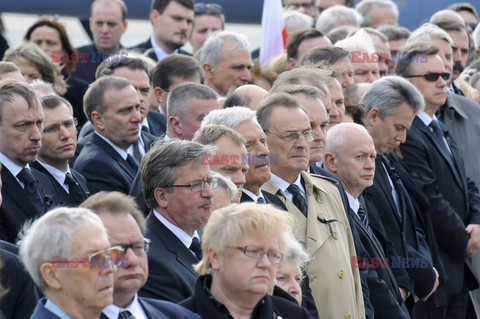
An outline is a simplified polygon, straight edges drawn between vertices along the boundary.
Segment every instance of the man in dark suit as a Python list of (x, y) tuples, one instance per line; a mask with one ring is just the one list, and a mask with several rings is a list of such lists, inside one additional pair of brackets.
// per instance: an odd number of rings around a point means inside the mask
[(405, 288), (400, 287), (393, 272), (388, 263), (382, 243), (385, 238), (375, 236), (372, 231), (365, 206), (359, 199), (362, 192), (365, 188), (373, 184), (376, 152), (373, 141), (367, 130), (358, 124), (344, 123), (332, 127), (327, 134), (327, 143), (324, 161), (327, 168), (338, 176), (341, 181), (347, 195), (349, 203), (349, 209), (347, 213), (352, 231), (356, 237), (355, 246), (357, 254), (357, 264), (353, 267), (364, 268), (363, 264), (358, 262), (364, 262), (368, 272), (366, 284), (368, 288), (369, 300), (373, 308), (375, 317), (382, 318), (411, 318), (404, 302), (408, 295), (404, 294)]
[(127, 194), (137, 171), (139, 163), (136, 159), (134, 145), (138, 142), (141, 118), (139, 110), (140, 102), (136, 90), (129, 81), (123, 78), (108, 75), (97, 80), (87, 90), (84, 100), (85, 113), (93, 125), (95, 131), (90, 140), (81, 151), (74, 165), (74, 169), (84, 175), (87, 180), (88, 188), (92, 194), (104, 190), (116, 190)]
[(118, 192), (101, 192), (94, 195), (80, 206), (93, 210), (101, 219), (109, 235), (110, 245), (122, 247), (125, 260), (122, 266), (118, 268), (114, 276), (113, 304), (103, 308), (101, 319), (116, 319), (123, 316), (131, 315), (135, 318), (155, 319), (168, 318), (200, 318), (184, 308), (170, 302), (162, 301), (137, 296), (137, 291), (147, 282), (148, 272), (148, 260), (147, 253), (150, 248), (151, 240), (144, 238), (145, 228), (145, 219), (136, 206), (134, 199)]
[(180, 48), (186, 43), (191, 29), (192, 23), (194, 16), (194, 4), (193, 0), (153, 0), (151, 7), (150, 18), (153, 34), (148, 40), (137, 45), (130, 49), (144, 54), (155, 61), (159, 61), (170, 54), (177, 53), (191, 55)]
[(34, 218), (46, 211), (46, 205), (42, 190), (37, 180), (32, 174), (29, 163), (35, 161), (40, 150), (44, 116), (41, 104), (35, 92), (25, 83), (12, 80), (2, 80), (0, 84), (0, 161), (2, 165), (1, 178), (4, 185), (9, 185), (2, 189), (3, 202), (0, 208), (0, 237), (10, 242), (15, 242), (18, 233), (22, 225), (26, 220)]
[(432, 222), (440, 252), (440, 256), (445, 267), (445, 273), (440, 273), (440, 288), (444, 288), (446, 292), (444, 307), (429, 310), (438, 318), (465, 318), (468, 301), (468, 290), (478, 288), (478, 280), (472, 275), (470, 258), (480, 251), (480, 197), (476, 185), (466, 175), (461, 156), (456, 143), (446, 127), (436, 119), (435, 114), (439, 107), (444, 104), (447, 97), (446, 88), (446, 81), (449, 76), (437, 47), (427, 44), (417, 43), (406, 47), (403, 53), (413, 57), (425, 56), (423, 63), (409, 63), (397, 64), (396, 73), (406, 78), (421, 91), (424, 97), (425, 103), (425, 111), (417, 115), (407, 135), (406, 142), (400, 147), (404, 157), (403, 162), (410, 170), (418, 176), (419, 183), (431, 184), (426, 193), (427, 197), (440, 199), (435, 206), (431, 208)]
[[(400, 266), (407, 270), (409, 277), (415, 284), (415, 297), (425, 302), (438, 286), (438, 272), (433, 268), (432, 259), (428, 245), (425, 241), (425, 232), (421, 224), (417, 223), (417, 214), (411, 199), (392, 162), (386, 155), (394, 156), (393, 150), (405, 141), (407, 132), (415, 116), (424, 109), (423, 97), (417, 89), (404, 78), (389, 76), (374, 82), (364, 95), (361, 101), (367, 113), (364, 120), (364, 124), (373, 139), (377, 156), (375, 163), (375, 175), (373, 185), (365, 189), (364, 195), (370, 218), (374, 233), (377, 228), (375, 224), (379, 221), (388, 235), (389, 240), (393, 243), (398, 256), (391, 256), (386, 252), (392, 264), (399, 258), (421, 261), (421, 265), (413, 266)], [(374, 216), (374, 212), (378, 212), (380, 216)], [(399, 280), (399, 285), (407, 285)], [(420, 210), (418, 214), (424, 214)], [(389, 103), (385, 103), (388, 99)]]
[(89, 193), (86, 183), (86, 179), (79, 173), (70, 168), (69, 164), (69, 160), (74, 156), (77, 142), (76, 135), (77, 133), (75, 125), (76, 121), (73, 117), (73, 112), (72, 107), (69, 102), (58, 96), (48, 95), (41, 98), (45, 117), (42, 138), (42, 146), (39, 152), (38, 161), (31, 163), (32, 166), (45, 174), (51, 181), (54, 188), (52, 189), (43, 188), (47, 196), (51, 197), (54, 203), (59, 206), (72, 206), (76, 207), (88, 197)]
[(201, 251), (198, 230), (205, 225), (210, 215), (213, 192), (211, 188), (212, 180), (209, 165), (202, 164), (202, 154), (208, 153), (212, 154), (213, 148), (193, 142), (182, 140), (175, 140), (168, 142), (157, 142), (142, 160), (141, 172), (143, 190), (147, 204), (152, 210), (147, 218), (146, 235), (152, 242), (152, 249), (148, 252), (150, 273), (146, 284), (140, 291), (141, 296), (149, 297), (177, 302), (184, 300), (193, 293), (195, 281), (198, 275), (193, 269), (192, 265), (198, 262), (201, 255)]
[(93, 43), (89, 45), (83, 46), (77, 49), (79, 56), (79, 60), (74, 75), (84, 80), (89, 84), (95, 81), (95, 73), (97, 68), (103, 60), (107, 59), (112, 60), (119, 60), (124, 58), (124, 55), (118, 52), (123, 47), (120, 43), (121, 37), (126, 30), (127, 26), (127, 9), (125, 3), (121, 0), (95, 0), (91, 5), (91, 16), (89, 20), (89, 24), (93, 39)]
[(31, 317), (35, 319), (82, 318), (98, 318), (105, 307), (113, 302), (113, 275), (117, 269), (121, 265), (123, 249), (119, 246), (111, 247), (106, 230), (100, 218), (88, 209), (60, 207), (50, 211), (36, 220), (26, 228), (19, 242), (21, 259), (31, 277), (45, 297), (39, 300)]

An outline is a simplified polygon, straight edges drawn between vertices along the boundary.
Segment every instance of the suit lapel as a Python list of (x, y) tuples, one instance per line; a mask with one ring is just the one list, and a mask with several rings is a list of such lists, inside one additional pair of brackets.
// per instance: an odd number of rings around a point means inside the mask
[(24, 190), (21, 186), (17, 180), (8, 169), (4, 166), (1, 171), (1, 175), (3, 184), (2, 191), (6, 196), (3, 197), (5, 201), (5, 197), (9, 197), (19, 208), (28, 219), (35, 217), (37, 214), (37, 210), (26, 195)]
[(101, 137), (94, 133), (90, 141), (90, 143), (91, 143), (106, 151), (119, 165), (132, 179), (134, 178), (136, 173), (134, 169), (130, 166), (126, 160), (122, 158), (118, 152), (114, 149), (104, 140)]
[[(394, 213), (396, 219), (399, 224), (402, 224), (397, 212), (398, 210), (395, 203), (393, 196), (391, 192), (391, 185), (388, 179), (387, 173), (381, 159), (377, 157), (376, 162), (376, 166), (374, 180), (374, 184), (378, 183), (377, 187), (379, 187), (384, 194), (388, 200), (390, 208)], [(398, 194), (398, 189), (397, 192)]]

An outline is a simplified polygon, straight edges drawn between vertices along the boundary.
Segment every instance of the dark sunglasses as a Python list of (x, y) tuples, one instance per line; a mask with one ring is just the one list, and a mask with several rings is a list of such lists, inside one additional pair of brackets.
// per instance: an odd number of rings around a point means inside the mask
[(431, 73), (420, 75), (410, 75), (405, 77), (409, 78), (420, 77), (424, 77), (427, 81), (432, 82), (433, 82), (437, 81), (439, 77), (446, 81), (449, 79), (450, 75), (450, 73), (446, 72), (442, 73)]
[(224, 13), (223, 8), (221, 5), (214, 3), (204, 4), (206, 3), (196, 3), (194, 6), (194, 12), (196, 15), (203, 14), (217, 15), (222, 14)]

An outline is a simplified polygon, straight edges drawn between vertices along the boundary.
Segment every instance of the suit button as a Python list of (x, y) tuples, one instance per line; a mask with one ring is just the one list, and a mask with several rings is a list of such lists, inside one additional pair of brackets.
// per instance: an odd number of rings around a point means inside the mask
[(351, 315), (350, 314), (346, 314), (344, 318), (347, 319), (351, 319)]
[(332, 236), (335, 240), (338, 239), (338, 234), (335, 230), (332, 235)]
[(344, 270), (340, 270), (339, 272), (338, 270), (338, 276), (340, 279), (344, 279), (343, 278), (345, 274), (345, 271)]

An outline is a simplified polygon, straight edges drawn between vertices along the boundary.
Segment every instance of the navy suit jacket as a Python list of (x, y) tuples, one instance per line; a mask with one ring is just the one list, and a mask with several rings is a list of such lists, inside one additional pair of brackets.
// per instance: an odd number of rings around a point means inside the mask
[[(129, 48), (129, 50), (135, 51), (141, 54), (147, 54), (145, 55), (155, 61), (158, 61), (157, 57), (153, 48), (152, 47), (150, 37), (144, 42), (140, 43), (133, 47)], [(178, 50), (179, 52), (177, 53), (190, 56), (193, 56), (189, 53), (179, 48)]]
[(88, 188), (92, 194), (102, 191), (119, 191), (123, 193), (128, 194), (132, 182), (137, 171), (129, 165), (129, 163), (119, 155), (117, 151), (104, 140), (96, 134), (92, 134), (89, 142), (84, 147), (75, 161), (73, 168), (83, 175), (87, 180), (87, 184)]
[[(138, 297), (138, 300), (142, 308), (146, 315), (150, 319), (201, 319), (201, 317), (187, 309), (174, 303), (165, 301), (152, 299), (150, 298)], [(99, 319), (108, 319), (108, 317), (102, 313)]]
[(441, 259), (446, 269), (439, 275), (445, 282), (444, 286), (449, 295), (459, 294), (465, 282), (470, 290), (478, 287), (478, 282), (471, 271), (471, 260), (464, 257), (465, 252), (469, 237), (464, 230), (467, 224), (480, 224), (480, 197), (476, 184), (466, 176), (463, 164), (456, 142), (449, 134), (447, 128), (443, 124), (439, 123), (446, 137), (450, 149), (453, 154), (453, 158), (437, 143), (431, 131), (417, 116), (413, 122), (411, 129), (407, 133), (406, 142), (400, 146), (404, 157), (403, 162), (417, 177), (417, 182), (431, 185), (425, 188), (426, 194), (431, 199), (440, 199), (431, 202), (430, 214), (439, 249)]
[(151, 212), (146, 219), (146, 232), (145, 237), (152, 241), (152, 247), (148, 253), (149, 275), (146, 283), (139, 292), (139, 296), (171, 301), (177, 303), (189, 297), (193, 293), (194, 289), (195, 281), (198, 275), (194, 270), (192, 265), (198, 263), (198, 260), (188, 248)]
[(31, 319), (60, 319), (60, 318), (49, 310), (45, 308), (45, 304), (47, 300), (46, 298), (41, 298), (38, 302), (30, 318)]
[(30, 276), (26, 271), (18, 256), (11, 252), (1, 249), (0, 250), (0, 258), (3, 264), (0, 271), (2, 288), (6, 289), (6, 294), (0, 298), (0, 310), (4, 313), (5, 317), (14, 319), (21, 318), (29, 318), (35, 308), (38, 298), (34, 283)]
[[(15, 243), (17, 238), (18, 233), (25, 221), (38, 217), (39, 215), (34, 205), (33, 205), (20, 184), (17, 180), (7, 168), (3, 167), (1, 171), (1, 177), (3, 185), (1, 192), (3, 200), (2, 204), (0, 207), (0, 238), (9, 242)], [(37, 180), (42, 179), (42, 183), (39, 183), (39, 187), (40, 193), (45, 203), (46, 211), (54, 204), (51, 198), (45, 195), (43, 188), (46, 183), (51, 183), (45, 175), (31, 166), (31, 172)]]
[[(49, 185), (53, 187), (43, 187), (44, 191), (46, 195), (51, 197), (53, 202), (56, 206), (78, 207), (83, 200), (87, 199), (90, 194), (87, 187), (87, 181), (83, 175), (73, 169), (70, 170), (73, 177), (79, 185), (83, 192), (84, 199), (80, 202), (75, 202), (74, 200), (66, 190), (58, 182), (43, 165), (36, 161), (30, 164), (30, 165), (41, 172), (45, 174), (51, 182)], [(39, 181), (42, 183), (42, 180)]]
[(147, 115), (147, 119), (149, 127), (149, 133), (157, 138), (158, 138), (164, 135), (166, 131), (166, 124), (167, 120), (166, 115), (163, 114), (157, 111), (149, 111)]
[[(276, 196), (268, 192), (261, 190), (260, 190), (265, 198), (265, 202), (269, 204), (272, 204), (278, 208), (282, 210), (287, 211), (287, 209), (281, 200)], [(247, 202), (253, 202), (253, 199), (249, 196), (243, 192), (242, 193), (240, 203)]]

